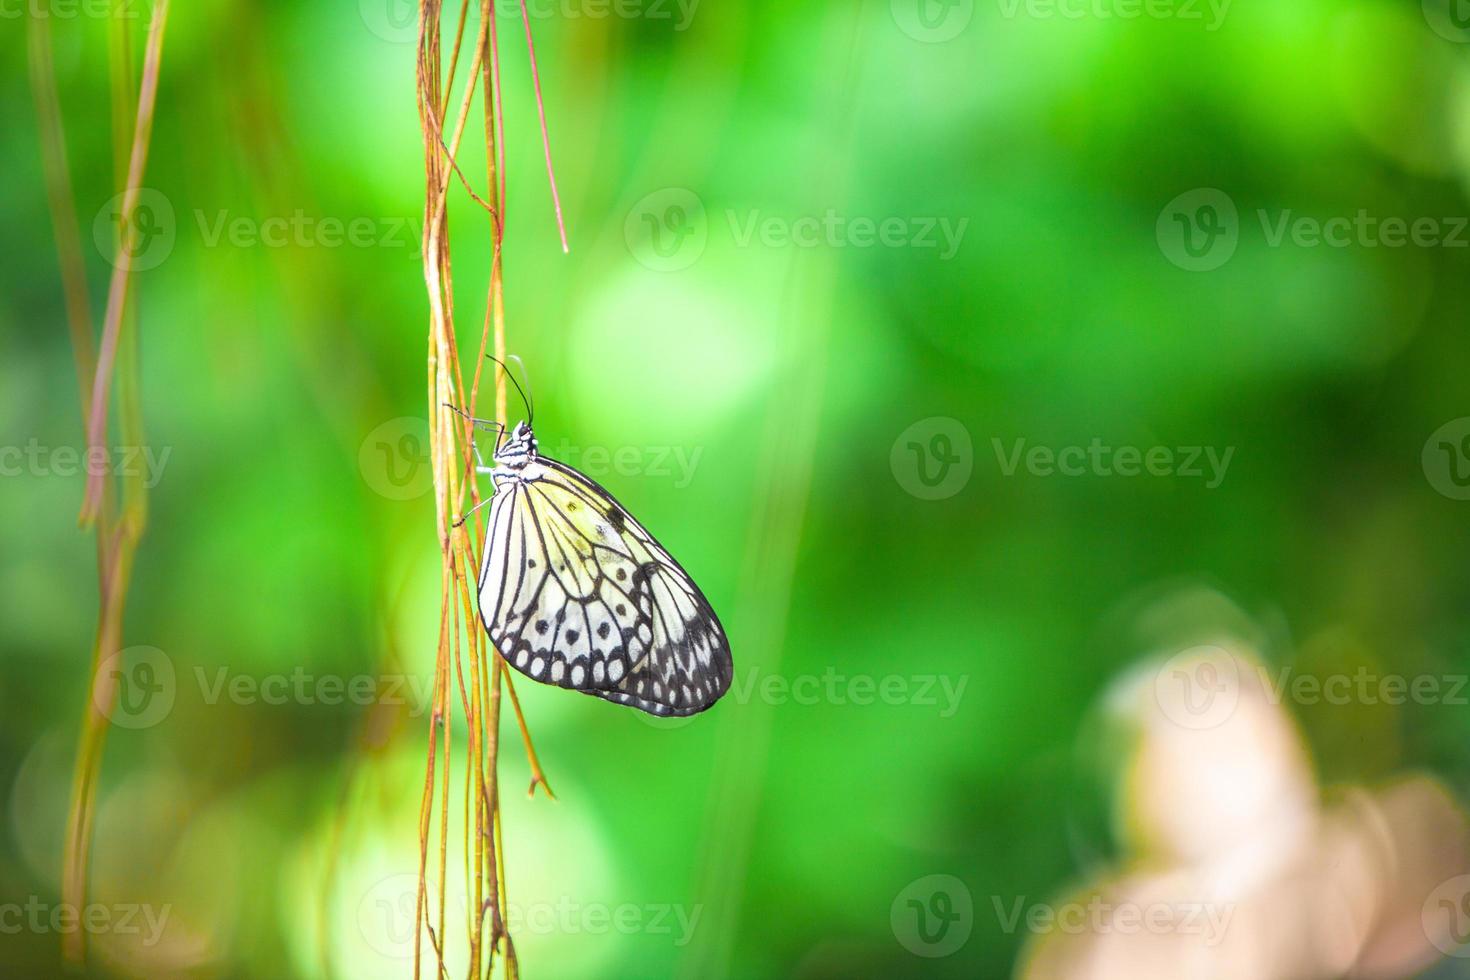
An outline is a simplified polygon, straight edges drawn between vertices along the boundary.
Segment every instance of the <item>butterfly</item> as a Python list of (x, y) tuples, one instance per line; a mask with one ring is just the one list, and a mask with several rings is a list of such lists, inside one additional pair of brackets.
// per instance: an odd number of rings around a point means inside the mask
[(728, 690), (734, 670), (729, 640), (709, 602), (687, 572), (605, 488), (568, 465), (539, 454), (531, 422), (521, 420), (493, 454), (493, 465), (477, 467), (495, 483), (477, 591), (481, 618), (488, 635), (506, 662), (533, 680), (575, 690), (659, 716), (685, 716), (706, 710)]

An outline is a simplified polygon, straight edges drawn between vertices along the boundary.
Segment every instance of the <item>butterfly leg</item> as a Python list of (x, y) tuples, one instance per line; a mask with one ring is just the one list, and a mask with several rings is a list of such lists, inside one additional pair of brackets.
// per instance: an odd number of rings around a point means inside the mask
[(468, 512), (455, 521), (453, 526), (457, 528), (462, 525), (481, 508), (494, 499), (492, 495), (484, 498)]
[[(471, 416), (452, 404), (445, 402), (445, 406), (476, 427), (495, 432), (498, 445), (500, 439), (504, 434), (504, 427), (495, 421), (478, 419)], [(486, 475), (493, 472), (493, 467), (485, 465), (477, 444), (471, 436), (471, 445), (477, 463), (476, 472), (481, 475)]]
[(476, 460), (476, 473), (482, 475), (488, 475), (494, 473), (494, 467), (485, 465), (477, 445), (472, 443), (472, 447)]
[[(494, 433), (496, 437), (496, 444), (498, 449), (500, 441), (504, 436), (506, 431), (505, 426), (495, 421), (476, 418), (470, 415), (451, 403), (445, 402), (444, 407), (448, 408), (477, 428), (483, 429)], [(486, 472), (481, 461), (481, 472)], [(476, 447), (476, 455), (478, 460), (478, 451)]]
[[(471, 446), (476, 462), (476, 473), (482, 475), (494, 473), (494, 467), (485, 465), (477, 444), (471, 438)], [(484, 498), (469, 511), (453, 523), (455, 527), (461, 526), (477, 511), (493, 499), (493, 494)], [(481, 420), (471, 419), (470, 421), (477, 423)]]
[(504, 427), (498, 421), (477, 418), (470, 415), (458, 407), (445, 401), (444, 406), (475, 426), (499, 433), (503, 433)]

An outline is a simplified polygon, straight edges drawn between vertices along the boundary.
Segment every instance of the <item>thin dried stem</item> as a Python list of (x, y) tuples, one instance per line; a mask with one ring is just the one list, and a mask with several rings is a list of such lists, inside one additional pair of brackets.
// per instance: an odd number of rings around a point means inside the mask
[(537, 62), (526, 0), (520, 0), (520, 6), (528, 47), (533, 86), (543, 142), (544, 153), (548, 176), (562, 248), (564, 253), (569, 251), (566, 231), (555, 176), (540, 82)]
[(535, 789), (538, 784), (544, 787), (548, 796), (555, 799), (555, 794), (548, 782), (541, 767), (513, 684), (507, 671), (505, 675), (505, 682), (525, 744), (531, 771), (531, 780), (528, 789), (528, 796), (534, 796)]

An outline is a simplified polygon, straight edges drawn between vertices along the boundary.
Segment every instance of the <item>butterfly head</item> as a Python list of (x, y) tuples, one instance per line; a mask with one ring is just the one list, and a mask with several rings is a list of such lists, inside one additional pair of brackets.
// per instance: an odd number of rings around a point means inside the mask
[(537, 442), (531, 427), (526, 421), (519, 421), (505, 442), (494, 454), (494, 460), (497, 465), (512, 469), (522, 469), (537, 456)]

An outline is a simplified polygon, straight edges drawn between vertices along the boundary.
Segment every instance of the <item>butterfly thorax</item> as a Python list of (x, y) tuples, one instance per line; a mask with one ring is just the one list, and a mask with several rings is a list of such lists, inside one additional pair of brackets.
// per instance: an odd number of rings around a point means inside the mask
[(515, 427), (506, 443), (496, 451), (493, 458), (496, 468), (515, 471), (522, 470), (537, 458), (537, 443), (533, 432), (528, 422), (520, 421)]

